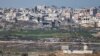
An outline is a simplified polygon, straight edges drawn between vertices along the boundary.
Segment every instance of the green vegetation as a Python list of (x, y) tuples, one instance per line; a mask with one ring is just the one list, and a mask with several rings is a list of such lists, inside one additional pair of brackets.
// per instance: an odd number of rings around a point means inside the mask
[(4, 30), (0, 31), (0, 39), (3, 40), (17, 39), (28, 40), (35, 40), (39, 38), (68, 38), (68, 39), (72, 38), (77, 39), (81, 39), (82, 36), (83, 38), (83, 39), (95, 42), (98, 41), (96, 42), (100, 42), (100, 40), (92, 35), (94, 32), (91, 32), (91, 31), (87, 29), (80, 28), (73, 31), (74, 30), (12, 30), (6, 31)]
[(34, 30), (30, 31), (10, 31), (9, 34), (15, 36), (26, 36), (37, 37), (41, 37), (39, 38), (44, 37), (44, 38), (47, 37), (66, 37), (70, 35), (68, 32), (63, 32), (62, 30), (62, 32), (58, 30)]
[(9, 36), (7, 35), (12, 36), (26, 36), (31, 37), (29, 36), (33, 37), (37, 38), (36, 37), (43, 38), (47, 37), (45, 38), (50, 37), (81, 37), (79, 36), (88, 37), (92, 37), (91, 32), (88, 31), (83, 29), (78, 29), (78, 31), (74, 31), (60, 30), (23, 30), (15, 31), (17, 30), (13, 31), (0, 31), (0, 35), (3, 36)]

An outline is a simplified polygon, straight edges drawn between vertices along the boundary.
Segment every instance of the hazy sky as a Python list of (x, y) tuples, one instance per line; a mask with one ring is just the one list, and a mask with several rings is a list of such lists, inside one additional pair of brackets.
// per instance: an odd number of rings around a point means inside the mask
[(63, 6), (76, 8), (83, 7), (87, 7), (100, 6), (100, 0), (0, 0), (0, 7), (5, 7), (3, 8), (8, 7), (22, 8), (21, 7), (25, 8), (26, 7), (31, 8), (37, 5), (55, 5), (59, 7)]

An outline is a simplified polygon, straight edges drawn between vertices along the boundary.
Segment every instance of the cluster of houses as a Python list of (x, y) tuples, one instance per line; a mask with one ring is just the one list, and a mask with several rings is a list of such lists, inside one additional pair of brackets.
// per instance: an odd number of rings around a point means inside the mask
[(100, 8), (98, 7), (99, 8), (94, 7), (90, 8), (77, 8), (79, 9), (75, 8), (75, 9), (68, 7), (69, 8), (63, 7), (59, 8), (55, 6), (48, 6), (43, 5), (39, 6), (35, 6), (34, 8), (0, 8), (0, 28), (10, 28), (14, 27), (10, 24), (14, 24), (12, 25), (17, 26), (20, 28), (25, 29), (49, 29), (53, 28), (54, 29), (66, 29), (70, 26), (75, 27), (79, 27), (79, 25), (85, 27), (100, 27)]

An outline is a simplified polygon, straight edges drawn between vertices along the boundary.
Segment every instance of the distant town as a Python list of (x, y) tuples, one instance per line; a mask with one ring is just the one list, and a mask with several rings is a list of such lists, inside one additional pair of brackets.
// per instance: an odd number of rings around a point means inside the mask
[(83, 27), (100, 27), (100, 9), (99, 7), (95, 8), (97, 7), (87, 8), (80, 8), (76, 9), (78, 8), (72, 9), (74, 8), (68, 8), (64, 7), (58, 8), (55, 6), (46, 6), (42, 5), (40, 6), (36, 6), (33, 8), (0, 8), (0, 27), (1, 29), (8, 28), (5, 30), (8, 30), (12, 28), (13, 28), (13, 24), (15, 24), (16, 23), (19, 29), (34, 29), (32, 30), (37, 29), (53, 29), (51, 28), (58, 29), (69, 29), (66, 27), (70, 26), (75, 27), (79, 27), (79, 25)]

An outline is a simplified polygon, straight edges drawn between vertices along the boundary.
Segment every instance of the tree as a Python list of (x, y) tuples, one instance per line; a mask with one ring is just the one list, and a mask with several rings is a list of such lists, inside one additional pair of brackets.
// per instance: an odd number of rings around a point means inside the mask
[(29, 54), (26, 53), (22, 54), (22, 56), (29, 56), (27, 55)]
[(2, 51), (0, 51), (1, 56), (4, 56)]

